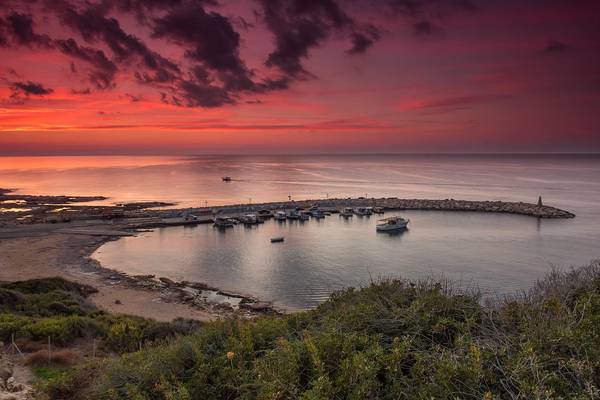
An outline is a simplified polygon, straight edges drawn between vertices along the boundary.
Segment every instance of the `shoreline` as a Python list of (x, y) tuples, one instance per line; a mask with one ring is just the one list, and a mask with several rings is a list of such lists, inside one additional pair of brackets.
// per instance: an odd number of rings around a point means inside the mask
[[(135, 315), (166, 321), (179, 317), (204, 321), (230, 317), (252, 318), (260, 315), (281, 313), (287, 310), (273, 308), (272, 304), (243, 294), (226, 292), (201, 282), (176, 282), (164, 277), (145, 275), (134, 276), (106, 268), (91, 256), (104, 243), (141, 232), (145, 229), (186, 224), (190, 222), (165, 222), (164, 218), (177, 213), (200, 213), (205, 218), (194, 223), (210, 223), (216, 214), (223, 215), (257, 211), (261, 209), (286, 209), (316, 205), (325, 208), (332, 208), (370, 206), (382, 207), (387, 211), (414, 210), (489, 212), (527, 215), (539, 218), (574, 218), (574, 214), (557, 208), (526, 203), (490, 201), (400, 199), (396, 198), (372, 199), (360, 198), (292, 201), (271, 203), (231, 205), (207, 208), (156, 210), (147, 208), (139, 203), (115, 217), (112, 213), (123, 206), (94, 206), (93, 210), (100, 210), (100, 215), (112, 215), (112, 219), (100, 219), (97, 213), (89, 214), (91, 207), (70, 205), (69, 219), (62, 221), (47, 222), (42, 212), (42, 222), (35, 224), (21, 222), (15, 218), (6, 219), (7, 215), (21, 213), (3, 213), (4, 224), (0, 224), (0, 281), (22, 280), (58, 276), (96, 287), (99, 291), (90, 298), (99, 308), (109, 312)], [(222, 301), (214, 302), (215, 296)], [(151, 207), (157, 203), (146, 203)], [(67, 196), (58, 196), (62, 200)]]

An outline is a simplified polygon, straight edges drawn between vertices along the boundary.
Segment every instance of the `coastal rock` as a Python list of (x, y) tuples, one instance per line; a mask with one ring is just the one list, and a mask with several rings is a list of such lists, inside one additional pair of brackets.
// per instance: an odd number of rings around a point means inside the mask
[(160, 277), (159, 280), (163, 283), (169, 286), (175, 286), (176, 284), (176, 282), (168, 278), (164, 277)]

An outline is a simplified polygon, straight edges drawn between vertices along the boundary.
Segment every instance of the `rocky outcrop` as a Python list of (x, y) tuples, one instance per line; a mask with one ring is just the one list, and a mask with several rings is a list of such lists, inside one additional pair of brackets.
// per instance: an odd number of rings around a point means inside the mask
[(32, 388), (28, 385), (17, 381), (13, 375), (14, 370), (13, 365), (10, 361), (6, 360), (0, 353), (0, 400), (21, 400), (30, 399)]

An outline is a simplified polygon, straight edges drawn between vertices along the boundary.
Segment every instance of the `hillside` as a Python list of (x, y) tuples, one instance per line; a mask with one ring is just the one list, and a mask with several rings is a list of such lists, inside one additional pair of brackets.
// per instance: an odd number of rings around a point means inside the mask
[[(230, 320), (207, 323), (190, 335), (171, 329), (160, 337), (145, 338), (153, 343), (136, 352), (116, 355), (131, 350), (126, 344), (110, 348), (116, 326), (139, 326), (134, 332), (148, 332), (145, 321), (91, 312), (80, 306), (79, 311), (103, 334), (108, 347), (106, 356), (62, 370), (37, 384), (39, 398), (62, 399), (328, 399), (467, 398), (487, 399), (536, 398), (598, 398), (600, 393), (600, 262), (568, 272), (555, 272), (536, 284), (529, 294), (483, 306), (477, 293), (454, 290), (446, 283), (391, 280), (375, 283), (360, 290), (350, 289), (335, 293), (330, 300), (314, 310), (280, 317), (264, 317), (254, 320)], [(22, 315), (14, 306), (1, 317), (5, 336), (7, 315), (18, 314), (13, 318), (36, 318)], [(2, 288), (3, 300), (17, 289), (24, 290), (22, 285)], [(71, 330), (65, 341), (74, 336)]]

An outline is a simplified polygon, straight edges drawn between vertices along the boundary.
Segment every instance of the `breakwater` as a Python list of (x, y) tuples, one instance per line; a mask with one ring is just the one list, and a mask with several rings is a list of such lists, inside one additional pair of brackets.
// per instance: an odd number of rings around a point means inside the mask
[(540, 218), (574, 218), (575, 214), (555, 207), (523, 202), (481, 201), (446, 199), (441, 200), (425, 199), (377, 198), (347, 198), (345, 199), (328, 199), (293, 201), (255, 204), (243, 204), (205, 208), (194, 208), (189, 211), (207, 214), (221, 213), (226, 214), (232, 214), (246, 212), (256, 212), (263, 209), (276, 210), (285, 210), (295, 208), (306, 208), (316, 205), (324, 209), (340, 209), (346, 207), (381, 207), (386, 210), (392, 211), (397, 210), (422, 210), (445, 211), (461, 211), (516, 214)]

